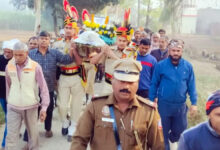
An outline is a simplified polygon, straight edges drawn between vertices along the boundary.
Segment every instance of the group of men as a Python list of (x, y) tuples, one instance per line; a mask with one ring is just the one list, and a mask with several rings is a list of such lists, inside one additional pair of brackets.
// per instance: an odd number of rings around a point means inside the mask
[[(70, 17), (67, 17), (64, 22), (64, 37), (51, 45), (50, 44), (50, 34), (45, 31), (40, 32), (38, 36), (30, 38), (27, 45), (19, 40), (4, 41), (3, 48), (4, 53), (0, 58), (1, 103), (6, 116), (6, 125), (2, 147), (8, 150), (18, 150), (16, 148), (19, 137), (22, 121), (24, 121), (26, 128), (24, 139), (28, 143), (25, 148), (28, 150), (39, 150), (38, 135), (38, 118), (45, 123), (45, 135), (48, 139), (53, 136), (52, 127), (52, 122), (54, 105), (54, 91), (57, 89), (58, 94), (57, 103), (62, 125), (61, 134), (68, 137), (68, 141), (72, 142), (70, 150), (86, 150), (89, 143), (92, 150), (111, 150), (115, 149), (120, 150), (142, 150), (146, 149), (157, 150), (168, 150), (177, 149), (177, 143), (179, 140), (179, 150), (218, 150), (220, 147), (220, 131), (219, 127), (220, 101), (220, 95), (218, 90), (209, 97), (206, 108), (209, 121), (185, 132), (187, 125), (187, 118), (188, 106), (186, 105), (187, 93), (190, 97), (191, 105), (189, 110), (191, 115), (194, 116), (197, 110), (197, 96), (194, 71), (192, 65), (182, 57), (184, 46), (184, 41), (175, 39), (169, 40), (165, 34), (165, 30), (161, 29), (158, 33), (153, 33), (149, 40), (147, 33), (136, 29), (133, 36), (132, 29), (126, 25), (119, 27), (116, 31), (117, 39), (114, 45), (105, 45), (101, 47), (99, 52), (89, 54), (89, 57), (82, 57), (79, 53), (79, 47), (77, 47), (75, 40), (80, 36), (79, 32), (79, 28), (76, 21)], [(100, 63), (105, 64), (105, 80), (102, 87), (101, 96), (97, 97), (93, 97), (84, 110), (83, 109), (84, 97), (86, 93), (94, 96), (94, 89), (93, 85), (95, 80), (95, 65)], [(210, 146), (211, 142), (215, 142), (214, 144)], [(86, 82), (85, 77), (89, 77)]]

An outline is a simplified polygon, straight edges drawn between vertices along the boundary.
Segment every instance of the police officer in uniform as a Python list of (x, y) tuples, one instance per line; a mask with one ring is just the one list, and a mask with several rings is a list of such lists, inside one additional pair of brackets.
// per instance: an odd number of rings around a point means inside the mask
[[(117, 28), (116, 33), (117, 37), (116, 42), (116, 46), (108, 47), (110, 46), (105, 46), (100, 53), (91, 59), (91, 63), (96, 64), (100, 63), (101, 61), (104, 65), (105, 63), (105, 80), (103, 88), (102, 94), (108, 94), (112, 92), (112, 88), (111, 83), (113, 71), (112, 65), (115, 60), (123, 58), (129, 58), (136, 59), (137, 55), (136, 51), (137, 50), (132, 47), (128, 47), (129, 44), (133, 35), (133, 30), (128, 22), (129, 14), (128, 15), (128, 16), (124, 21), (123, 26)], [(129, 13), (127, 11), (126, 9), (125, 13)]]
[(95, 80), (97, 69), (95, 65), (90, 63), (90, 59), (96, 55), (98, 54), (95, 52), (93, 52), (89, 54), (89, 58), (88, 58), (83, 61), (83, 65), (84, 65), (87, 78), (85, 89), (86, 97), (87, 97), (87, 101), (90, 100), (92, 99), (90, 97), (94, 96), (94, 86)]
[[(68, 141), (71, 141), (73, 133), (74, 133), (76, 123), (79, 117), (83, 103), (84, 89), (81, 83), (81, 79), (79, 75), (80, 73), (80, 63), (77, 64), (76, 62), (81, 62), (81, 60), (77, 61), (77, 60), (72, 63), (68, 65), (59, 64), (60, 70), (61, 75), (60, 75), (58, 83), (58, 99), (57, 103), (59, 112), (61, 117), (62, 125), (62, 135), (67, 135), (68, 133)], [(78, 29), (76, 20), (67, 16), (64, 22), (65, 39), (55, 42), (53, 47), (60, 50), (63, 53), (69, 53), (69, 51), (71, 47), (71, 40), (76, 39), (78, 35)], [(67, 116), (69, 110), (70, 112), (70, 120), (67, 119)], [(75, 59), (77, 59), (76, 56)]]
[(95, 98), (93, 98), (91, 103), (89, 104), (84, 112), (80, 118), (72, 141), (71, 150), (86, 150), (88, 143), (90, 143), (91, 150), (144, 150), (148, 149), (155, 150), (164, 150), (164, 145), (161, 122), (159, 115), (153, 103), (148, 100), (143, 98), (136, 95), (136, 93), (138, 86), (139, 75), (142, 68), (140, 63), (134, 60), (126, 58), (127, 59), (120, 59), (114, 62), (113, 66), (114, 70), (112, 81), (113, 93), (109, 94), (111, 95)]

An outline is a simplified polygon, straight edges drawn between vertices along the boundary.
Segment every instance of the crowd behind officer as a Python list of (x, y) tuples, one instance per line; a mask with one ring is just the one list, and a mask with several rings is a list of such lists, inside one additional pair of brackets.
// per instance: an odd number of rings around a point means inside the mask
[[(169, 70), (167, 66), (171, 67), (180, 68), (180, 73), (182, 67), (186, 69), (182, 73), (183, 78), (181, 78), (185, 83), (181, 83), (177, 89), (183, 89), (184, 86), (189, 93), (191, 97), (192, 105), (190, 109), (191, 114), (195, 113), (197, 109), (196, 104), (197, 99), (196, 95), (194, 79), (195, 80), (194, 74), (192, 68), (188, 62), (181, 58), (184, 44), (182, 41), (177, 40), (173, 40), (169, 43), (169, 47), (165, 48), (167, 44), (167, 37), (163, 36), (159, 39), (160, 43), (159, 45), (161, 49), (165, 51), (168, 58), (164, 57), (159, 64), (156, 65), (156, 60), (154, 57), (149, 54), (150, 44), (150, 40), (146, 39), (141, 39), (137, 55), (137, 60), (141, 62), (143, 69), (140, 74), (141, 74), (139, 81), (139, 91), (141, 90), (140, 86), (142, 83), (146, 84), (149, 78), (148, 86), (150, 88), (150, 99), (158, 104), (160, 114), (162, 121), (163, 128), (159, 127), (163, 134), (165, 142), (165, 146), (167, 150), (169, 150), (170, 145), (172, 145), (172, 142), (177, 142), (182, 132), (186, 129), (187, 125), (187, 120), (186, 116), (187, 112), (187, 108), (184, 102), (185, 102), (186, 93), (184, 91), (180, 91), (180, 98), (182, 95), (183, 99), (181, 105), (175, 105), (175, 107), (169, 105), (169, 102), (165, 104), (166, 98), (166, 94), (176, 94), (173, 98), (177, 96), (178, 93), (170, 92), (172, 93), (166, 92), (160, 88), (160, 84), (166, 84), (162, 87), (167, 86), (170, 88), (171, 83), (167, 83), (162, 79), (160, 74), (166, 75), (166, 71), (163, 73), (163, 69)], [(30, 47), (29, 57), (38, 62), (42, 68), (47, 85), (49, 89), (50, 99), (50, 103), (47, 110), (47, 114), (45, 123), (45, 127), (46, 131), (45, 136), (48, 137), (54, 136), (51, 129), (52, 123), (52, 113), (54, 106), (53, 94), (55, 87), (55, 78), (56, 70), (55, 68), (58, 62), (66, 64), (71, 63), (79, 57), (77, 53), (75, 48), (75, 44), (70, 45), (70, 51), (65, 55), (56, 50), (49, 47), (49, 42), (50, 36), (48, 32), (43, 31), (39, 35), (36, 42), (38, 45), (38, 47)], [(113, 62), (120, 58), (123, 63), (124, 58), (122, 56), (125, 51), (122, 51), (121, 57), (117, 57), (109, 47), (104, 46), (100, 54), (96, 54), (95, 57), (99, 55), (102, 56), (104, 54), (108, 56), (112, 56), (115, 60)], [(149, 89), (145, 89), (144, 91), (137, 93), (143, 97), (148, 98), (147, 92)], [(122, 85), (118, 83), (120, 80), (114, 77), (115, 69), (112, 73), (112, 79), (116, 81), (117, 85)], [(168, 125), (170, 120), (175, 120), (175, 117), (177, 123), (172, 126), (172, 128)], [(143, 61), (140, 57), (146, 57), (151, 56), (151, 59), (155, 61), (151, 62), (150, 60)], [(148, 74), (144, 73), (147, 65), (151, 70)], [(136, 139), (137, 146), (144, 145), (145, 143), (140, 144), (139, 140)], [(154, 94), (155, 88), (159, 88), (158, 95)], [(118, 36), (118, 41), (126, 38), (122, 36)], [(92, 103), (95, 103), (99, 101), (99, 98), (95, 98)], [(33, 40), (35, 40), (35, 37), (29, 39), (29, 44)], [(143, 102), (143, 98), (137, 97), (137, 100), (142, 99), (139, 101)], [(123, 45), (121, 42), (121, 44), (115, 43), (119, 47)], [(153, 104), (147, 101), (148, 106)], [(29, 148), (34, 145), (27, 144)], [(153, 69), (156, 66), (156, 69), (153, 74)], [(167, 76), (171, 77), (175, 76), (167, 74)], [(175, 103), (176, 99), (173, 99), (172, 103)], [(136, 138), (137, 138), (135, 134), (130, 134)], [(81, 125), (80, 128), (88, 127)], [(168, 112), (165, 108), (170, 108)], [(74, 135), (74, 140), (78, 139)], [(79, 117), (80, 112), (76, 113)], [(77, 125), (77, 130), (81, 130), (80, 129)], [(4, 141), (1, 146), (4, 147)], [(143, 48), (143, 46), (147, 46), (147, 48)], [(131, 58), (129, 62), (133, 62)], [(169, 65), (167, 61), (171, 61)], [(152, 67), (148, 66), (152, 63)], [(84, 119), (80, 119), (79, 123)], [(120, 125), (124, 126), (124, 122)], [(124, 43), (125, 47), (129, 44), (125, 44)], [(167, 72), (172, 73), (172, 70)], [(161, 95), (161, 92), (166, 93)], [(26, 136), (31, 137), (31, 135), (26, 135)], [(147, 77), (148, 78), (144, 78), (143, 75)], [(164, 64), (166, 66), (160, 66)], [(153, 75), (153, 78), (151, 81), (152, 75)], [(89, 106), (86, 110), (90, 107), (91, 103)], [(27, 139), (26, 141), (31, 142)], [(75, 106), (80, 106), (76, 104)], [(125, 74), (127, 73), (125, 70)], [(160, 83), (158, 86), (158, 82)]]

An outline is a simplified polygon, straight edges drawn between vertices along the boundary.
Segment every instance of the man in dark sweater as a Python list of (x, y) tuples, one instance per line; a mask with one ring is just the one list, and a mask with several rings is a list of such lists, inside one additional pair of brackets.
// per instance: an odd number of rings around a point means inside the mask
[(197, 126), (187, 130), (183, 133), (179, 141), (179, 145), (178, 150), (219, 150), (220, 148), (220, 90), (214, 92), (211, 96), (210, 95), (206, 104), (206, 113), (208, 116), (209, 120), (198, 125)]
[(13, 53), (12, 49), (13, 45), (13, 40), (11, 41), (7, 41), (3, 42), (3, 44), (2, 48), (4, 52), (3, 55), (0, 55), (0, 102), (3, 110), (5, 114), (5, 128), (4, 135), (1, 147), (4, 148), (5, 146), (5, 142), (7, 133), (6, 116), (7, 111), (6, 107), (7, 109), (6, 96), (6, 92), (5, 75), (5, 71), (6, 65), (7, 65), (9, 60), (13, 57)]
[(138, 88), (137, 95), (138, 95), (144, 98), (148, 98), (148, 92), (150, 88), (151, 81), (154, 69), (155, 64), (156, 66), (157, 61), (149, 52), (151, 45), (151, 41), (148, 39), (142, 39), (140, 42), (139, 49), (137, 57), (137, 61), (140, 61), (143, 69), (142, 70), (140, 73), (139, 87)]
[(168, 48), (167, 50), (168, 40), (169, 40), (167, 36), (162, 36), (161, 38), (160, 36), (159, 43), (159, 49), (156, 49), (151, 51), (151, 55), (154, 56), (157, 60), (158, 63), (160, 61), (163, 60), (168, 57)]

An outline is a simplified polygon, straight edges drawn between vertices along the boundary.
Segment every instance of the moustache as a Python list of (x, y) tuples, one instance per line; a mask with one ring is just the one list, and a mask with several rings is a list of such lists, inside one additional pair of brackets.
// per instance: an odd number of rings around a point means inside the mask
[(120, 92), (128, 93), (132, 93), (127, 89), (124, 89), (120, 90)]
[(181, 57), (179, 55), (175, 55), (172, 57)]

